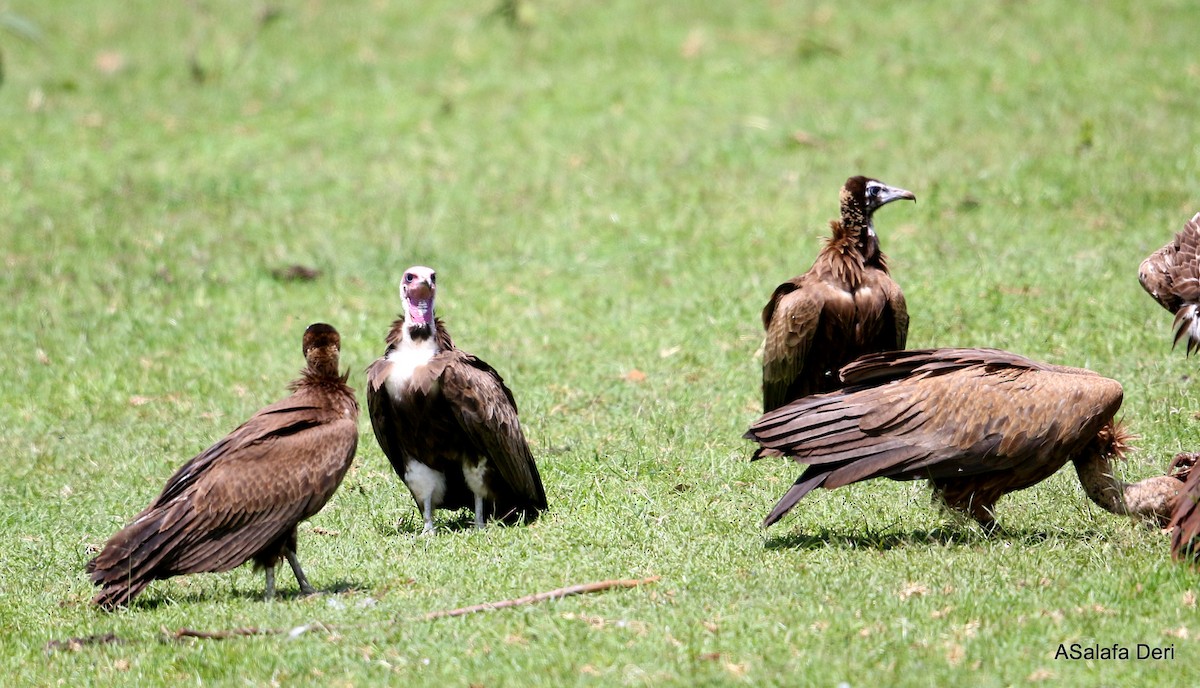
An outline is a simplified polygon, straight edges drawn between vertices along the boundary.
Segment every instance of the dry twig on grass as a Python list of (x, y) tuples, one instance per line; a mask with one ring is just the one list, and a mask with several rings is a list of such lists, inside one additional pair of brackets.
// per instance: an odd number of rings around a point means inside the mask
[(518, 598), (454, 609), (436, 611), (425, 614), (419, 620), (430, 620), (439, 618), (460, 616), (479, 612), (532, 604), (577, 595), (598, 592), (614, 588), (630, 588), (658, 581), (660, 577), (654, 576), (650, 578), (613, 580), (574, 585), (556, 589), (551, 591), (533, 594)]
[(211, 632), (201, 631), (185, 628), (180, 628), (172, 633), (163, 627), (163, 634), (171, 637), (176, 640), (184, 638), (215, 639), (225, 639), (233, 637), (280, 634), (285, 632), (281, 629), (261, 629), (253, 627), (249, 627)]

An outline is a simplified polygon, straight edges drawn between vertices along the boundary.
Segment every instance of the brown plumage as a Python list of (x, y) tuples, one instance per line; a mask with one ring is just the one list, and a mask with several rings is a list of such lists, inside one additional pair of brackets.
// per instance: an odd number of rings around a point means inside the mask
[(1200, 470), (1196, 470), (1196, 465), (1200, 457), (1198, 453), (1180, 453), (1174, 459), (1169, 470), (1173, 476), (1184, 481), (1172, 513), (1169, 527), (1172, 532), (1172, 556), (1178, 560), (1185, 560), (1195, 565), (1200, 563), (1200, 484)]
[(183, 465), (169, 480), (160, 495), (127, 526), (113, 536), (87, 567), (92, 583), (102, 588), (92, 602), (106, 608), (127, 604), (152, 581), (190, 573), (227, 571), (251, 560), (266, 570), (265, 598), (274, 595), (274, 568), (281, 557), (287, 559), (304, 594), (313, 593), (296, 556), (296, 525), (319, 512), (338, 487), (353, 459), (358, 439), (357, 420), (359, 411), (353, 390), (345, 384), (347, 376), (338, 374), (340, 339), (336, 329), (321, 323), (310, 326), (303, 335), (303, 351), (308, 365), (290, 386), (291, 395), (262, 409), (220, 441)]
[(1018, 355), (991, 349), (934, 349), (888, 352), (866, 356), (841, 369), (844, 389), (801, 399), (761, 417), (744, 436), (761, 444), (754, 457), (786, 455), (808, 467), (763, 523), (771, 526), (816, 486), (830, 489), (881, 476), (895, 480), (930, 479), (935, 493), (946, 505), (990, 527), (996, 502), (1003, 494), (1033, 486), (1072, 460), (1085, 491), (1096, 504), (1113, 513), (1163, 518), (1173, 500), (1179, 482), (1161, 475), (1129, 486), (1114, 479), (1109, 460), (1125, 451), (1127, 435), (1112, 420), (1122, 401), (1121, 384), (1087, 370), (1039, 363)]
[(1153, 253), (1142, 262), (1139, 271), (1139, 280), (1145, 290), (1164, 308), (1175, 315), (1174, 328), (1174, 341), (1177, 345), (1181, 339), (1187, 338), (1187, 355), (1200, 350), (1200, 245), (1200, 213), (1196, 213), (1184, 226), (1172, 241)]
[(416, 265), (405, 272), (401, 285), (404, 314), (391, 326), (384, 355), (368, 368), (368, 404), (375, 436), (397, 474), (403, 479), (424, 519), (424, 532), (433, 532), (433, 510), (474, 508), (476, 526), (482, 528), (489, 517), (511, 522), (522, 518), (532, 521), (548, 504), (537, 467), (522, 431), (514, 397), (496, 370), (484, 361), (455, 347), (434, 309), (436, 277), (432, 269)]
[(873, 213), (885, 204), (901, 199), (916, 200), (912, 192), (887, 186), (876, 180), (856, 175), (846, 181), (840, 192), (841, 218), (830, 223), (832, 234), (807, 272), (777, 287), (761, 314), (766, 336), (763, 357), (763, 399), (764, 413), (799, 398), (838, 388), (837, 370), (863, 354), (905, 348), (909, 320), (903, 294), (891, 277), (873, 225)]

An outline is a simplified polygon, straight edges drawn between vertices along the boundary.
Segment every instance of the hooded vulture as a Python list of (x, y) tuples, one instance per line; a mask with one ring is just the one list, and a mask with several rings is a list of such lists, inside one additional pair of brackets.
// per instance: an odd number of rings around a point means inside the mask
[(548, 506), (537, 466), (521, 429), (515, 398), (495, 369), (482, 360), (457, 348), (434, 311), (436, 276), (431, 268), (416, 266), (405, 271), (400, 287), (404, 313), (391, 326), (384, 355), (368, 367), (368, 405), (375, 436), (397, 474), (405, 483), (424, 519), (423, 533), (434, 532), (433, 509), (473, 508), (477, 527), (482, 528), (489, 517), (508, 522), (533, 519)]
[(86, 564), (92, 583), (102, 588), (92, 602), (107, 609), (128, 603), (152, 581), (190, 573), (228, 571), (251, 559), (266, 572), (265, 599), (272, 599), (275, 589), (274, 567), (282, 557), (288, 561), (303, 594), (314, 593), (297, 560), (297, 524), (319, 512), (337, 489), (353, 459), (358, 441), (357, 421), (359, 410), (353, 390), (345, 384), (348, 376), (338, 374), (340, 339), (336, 330), (327, 324), (313, 324), (303, 334), (303, 352), (308, 365), (290, 385), (291, 395), (258, 411), (242, 425), (178, 469), (155, 500), (107, 542), (97, 557)]
[(1035, 485), (1072, 460), (1088, 498), (1109, 512), (1163, 520), (1169, 512), (1180, 484), (1176, 478), (1160, 476), (1129, 485), (1114, 479), (1109, 459), (1126, 451), (1128, 435), (1113, 420), (1124, 395), (1120, 383), (1087, 370), (1040, 363), (1015, 354), (991, 349), (933, 349), (885, 352), (862, 357), (841, 370), (844, 389), (803, 398), (762, 416), (744, 436), (761, 445), (753, 457), (785, 455), (808, 467), (765, 519), (765, 527), (775, 523), (816, 486), (831, 489), (873, 478), (900, 480), (929, 479), (936, 497), (952, 509), (967, 514), (986, 527), (994, 525), (994, 506), (1002, 495)]
[(764, 413), (799, 398), (838, 388), (837, 369), (861, 355), (905, 348), (909, 320), (901, 288), (892, 280), (873, 225), (873, 212), (898, 199), (916, 200), (913, 193), (861, 176), (849, 177), (840, 191), (841, 218), (830, 222), (832, 233), (809, 271), (778, 286), (761, 313), (765, 332), (762, 385)]
[(1176, 344), (1186, 337), (1188, 355), (1200, 349), (1200, 318), (1197, 310), (1200, 305), (1200, 213), (1196, 213), (1184, 226), (1172, 241), (1145, 259), (1140, 266), (1139, 279), (1144, 289), (1164, 308), (1175, 315), (1174, 330), (1174, 340)]

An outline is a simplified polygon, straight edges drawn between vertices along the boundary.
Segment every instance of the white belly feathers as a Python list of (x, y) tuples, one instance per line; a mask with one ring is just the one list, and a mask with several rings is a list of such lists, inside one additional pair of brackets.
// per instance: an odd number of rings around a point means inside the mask
[(406, 393), (410, 382), (416, 371), (427, 364), (437, 352), (436, 345), (431, 337), (419, 343), (406, 341), (388, 354), (387, 358), (391, 365), (390, 373), (385, 383), (389, 393), (394, 398), (400, 398)]
[(478, 464), (472, 465), (469, 463), (464, 463), (463, 472), (466, 483), (473, 494), (484, 497), (486, 499), (492, 499), (495, 497), (488, 488), (485, 479), (488, 468), (486, 459), (481, 459)]
[(410, 460), (406, 462), (403, 480), (418, 504), (424, 504), (427, 498), (431, 498), (430, 500), (433, 508), (437, 508), (444, 500), (446, 489), (446, 480), (443, 474), (415, 460)]

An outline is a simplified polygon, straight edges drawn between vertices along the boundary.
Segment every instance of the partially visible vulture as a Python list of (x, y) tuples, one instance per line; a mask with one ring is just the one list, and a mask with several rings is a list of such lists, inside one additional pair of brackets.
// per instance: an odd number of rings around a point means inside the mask
[(1177, 479), (1160, 475), (1131, 485), (1113, 478), (1110, 460), (1126, 451), (1129, 437), (1113, 419), (1123, 399), (1120, 383), (1083, 369), (1039, 363), (1019, 355), (991, 349), (944, 349), (886, 352), (865, 356), (842, 368), (843, 389), (800, 399), (761, 417), (744, 436), (760, 444), (753, 457), (786, 455), (808, 467), (765, 519), (765, 527), (775, 523), (816, 486), (831, 489), (872, 478), (930, 479), (935, 495), (954, 511), (967, 514), (986, 527), (994, 526), (994, 506), (1003, 494), (1033, 486), (1072, 460), (1087, 496), (1111, 513), (1150, 517), (1162, 522), (1168, 514), (1180, 484)]
[(1187, 337), (1187, 355), (1200, 350), (1200, 244), (1200, 213), (1196, 213), (1184, 226), (1172, 241), (1153, 253), (1142, 262), (1139, 272), (1139, 280), (1145, 290), (1168, 311), (1175, 314), (1174, 331), (1175, 344)]
[(307, 366), (290, 386), (291, 395), (260, 410), (238, 428), (175, 471), (158, 497), (123, 529), (115, 534), (87, 567), (92, 583), (102, 588), (92, 602), (107, 609), (128, 603), (152, 581), (190, 573), (228, 571), (250, 560), (266, 570), (265, 599), (273, 598), (275, 590), (274, 569), (281, 557), (288, 561), (303, 594), (314, 593), (297, 560), (297, 524), (319, 512), (337, 489), (353, 459), (358, 441), (357, 421), (359, 410), (353, 390), (345, 384), (348, 376), (338, 373), (340, 338), (335, 328), (321, 322), (308, 327), (302, 339)]
[(1195, 565), (1200, 563), (1200, 485), (1200, 469), (1195, 468), (1200, 455), (1196, 453), (1179, 453), (1170, 466), (1170, 474), (1185, 481), (1178, 497), (1168, 526), (1172, 531), (1172, 554), (1175, 559), (1188, 561)]
[(368, 405), (375, 435), (386, 456), (411, 493), (424, 519), (423, 533), (434, 532), (433, 510), (473, 508), (477, 527), (482, 528), (489, 517), (508, 522), (533, 520), (548, 504), (537, 466), (521, 429), (515, 398), (495, 369), (482, 360), (457, 348), (434, 311), (436, 280), (434, 269), (415, 265), (404, 272), (400, 288), (404, 314), (391, 325), (385, 353), (368, 368)]
[(915, 200), (915, 194), (859, 175), (846, 180), (840, 192), (841, 219), (829, 222), (833, 233), (807, 272), (778, 286), (761, 313), (766, 336), (763, 354), (763, 412), (768, 412), (789, 402), (811, 394), (833, 390), (839, 386), (837, 372), (840, 367), (864, 354), (905, 348), (909, 321), (902, 290), (891, 277), (873, 225), (873, 213), (886, 204), (901, 199)]

